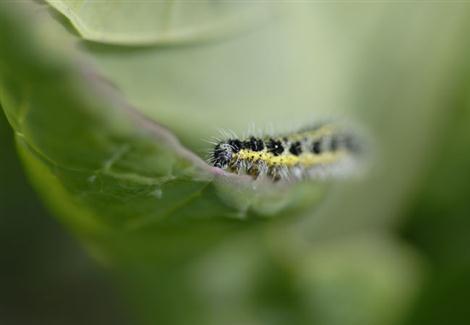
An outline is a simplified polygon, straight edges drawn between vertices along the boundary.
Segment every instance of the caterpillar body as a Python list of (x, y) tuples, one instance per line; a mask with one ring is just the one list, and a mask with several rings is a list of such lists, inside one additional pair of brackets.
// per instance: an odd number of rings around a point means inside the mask
[(363, 151), (363, 146), (356, 134), (344, 127), (331, 123), (326, 123), (302, 130), (298, 132), (276, 136), (249, 136), (243, 139), (231, 138), (216, 143), (210, 155), (209, 161), (213, 166), (232, 173), (249, 175), (256, 179), (261, 178), (268, 178), (274, 181), (283, 181), (323, 178), (329, 176), (348, 174), (357, 164), (358, 159)]

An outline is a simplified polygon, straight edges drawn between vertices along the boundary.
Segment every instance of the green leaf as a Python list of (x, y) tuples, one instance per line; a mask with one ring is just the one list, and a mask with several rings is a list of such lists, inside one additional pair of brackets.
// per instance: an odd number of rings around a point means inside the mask
[[(108, 82), (96, 73), (90, 63), (71, 48), (73, 41), (67, 39), (66, 31), (51, 18), (46, 10), (39, 14), (28, 12), (35, 23), (41, 26), (33, 36), (23, 35), (31, 41), (7, 46), (9, 42), (14, 43), (6, 30), (2, 40), (9, 49), (5, 51), (2, 69), (2, 101), (8, 116), (17, 133), (17, 138), (25, 157), (31, 156), (27, 161), (44, 163), (60, 180), (67, 192), (82, 205), (91, 207), (98, 220), (107, 225), (132, 228), (162, 220), (184, 218), (207, 218), (228, 216), (245, 217), (254, 197), (242, 199), (244, 205), (243, 212), (226, 205), (214, 193), (214, 188), (210, 181), (220, 173), (206, 164), (201, 158), (182, 146), (168, 130), (143, 116), (126, 102), (122, 95)], [(66, 44), (65, 48), (53, 50), (58, 40)], [(34, 44), (40, 40), (36, 48), (25, 48), (23, 44)], [(248, 181), (241, 179), (238, 186), (250, 186)], [(204, 209), (194, 209), (194, 205), (209, 206)], [(289, 201), (281, 207), (289, 206)]]
[(264, 5), (222, 1), (217, 2), (205, 0), (201, 1), (143, 1), (136, 5), (132, 1), (114, 0), (88, 1), (84, 0), (47, 0), (48, 3), (67, 17), (78, 31), (85, 39), (105, 43), (128, 45), (170, 44), (208, 40), (234, 33), (270, 16), (270, 10)]

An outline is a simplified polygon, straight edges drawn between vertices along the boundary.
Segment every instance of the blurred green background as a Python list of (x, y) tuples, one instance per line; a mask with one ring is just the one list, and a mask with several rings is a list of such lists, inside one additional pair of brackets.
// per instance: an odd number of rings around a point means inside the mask
[(0, 116), (0, 271), (0, 324), (18, 325), (23, 324), (130, 324), (125, 305), (113, 283), (104, 269), (91, 260), (83, 249), (46, 210), (26, 179), (16, 152), (11, 128), (2, 112)]
[[(143, 319), (148, 324), (183, 324), (208, 318), (207, 324), (385, 324), (462, 324), (470, 322), (470, 202), (470, 74), (469, 5), (431, 3), (315, 5), (311, 11), (294, 8), (292, 16), (264, 29), (264, 5), (248, 10), (260, 21), (252, 27), (251, 15), (238, 19), (245, 9), (232, 4), (209, 10), (201, 4), (182, 8), (170, 29), (158, 23), (167, 16), (156, 1), (153, 9), (162, 14), (153, 26), (152, 10), (135, 10), (143, 19), (114, 25), (105, 7), (83, 13), (85, 18), (110, 31), (131, 30), (130, 34), (79, 34), (71, 23), (39, 1), (43, 12), (37, 33), (19, 18), (12, 18), (0, 32), (4, 63), (0, 68), (5, 98), (36, 98), (37, 102), (23, 130), (16, 129), (25, 162), (18, 160), (13, 131), (2, 112), (0, 122), (0, 324), (134, 324)], [(332, 111), (357, 120), (370, 130), (381, 159), (369, 178), (358, 184), (336, 184), (322, 209), (302, 212), (279, 213), (278, 219), (259, 221), (251, 211), (246, 221), (222, 220), (235, 212), (215, 195), (219, 188), (201, 184), (182, 164), (174, 163), (176, 182), (165, 189), (175, 221), (163, 223), (147, 194), (155, 191), (153, 183), (143, 185), (126, 175), (137, 170), (149, 178), (160, 172), (158, 164), (174, 156), (129, 131), (133, 126), (111, 118), (114, 106), (108, 106), (78, 78), (70, 57), (84, 55), (132, 104), (152, 118), (161, 119), (193, 152), (205, 151), (199, 140), (221, 126), (240, 130), (269, 116), (276, 123), (296, 113), (299, 120), (310, 118), (310, 108), (319, 106), (316, 116)], [(122, 148), (122, 143), (138, 148), (102, 175), (100, 191), (86, 184), (88, 169), (72, 170), (68, 164), (83, 167), (101, 153), (92, 142), (109, 131), (112, 141), (98, 141), (104, 150)], [(36, 170), (21, 142), (30, 142), (60, 161), (56, 166)], [(71, 127), (86, 140), (64, 137), (65, 146), (56, 138)], [(240, 21), (259, 31), (241, 38), (236, 22)], [(180, 197), (195, 196), (199, 199), (185, 210), (178, 210)], [(23, 163), (46, 204), (40, 200), (23, 173)], [(11, 117), (21, 108), (14, 100), (5, 100)], [(135, 215), (143, 216), (136, 231), (126, 228)], [(71, 122), (61, 118), (64, 107), (76, 114)], [(41, 181), (52, 174), (63, 186)], [(226, 29), (237, 37), (218, 40)], [(16, 23), (19, 36), (9, 38)], [(55, 197), (54, 188), (69, 194)], [(50, 216), (44, 205), (51, 206), (56, 212)], [(188, 111), (193, 118), (191, 128), (187, 126)], [(79, 2), (62, 1), (76, 9)], [(93, 117), (93, 109), (104, 111)], [(126, 132), (111, 133), (122, 127)], [(214, 25), (201, 25), (207, 19)]]

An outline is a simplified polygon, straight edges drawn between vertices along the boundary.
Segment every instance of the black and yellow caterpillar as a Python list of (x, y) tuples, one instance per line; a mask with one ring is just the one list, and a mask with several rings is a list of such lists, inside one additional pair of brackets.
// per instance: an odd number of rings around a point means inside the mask
[(348, 172), (354, 166), (357, 159), (363, 151), (363, 146), (357, 135), (346, 128), (332, 123), (326, 123), (302, 130), (298, 132), (277, 136), (266, 136), (262, 137), (250, 136), (244, 139), (231, 138), (216, 143), (210, 155), (209, 162), (214, 166), (233, 173), (250, 175), (255, 178), (268, 177), (275, 181), (284, 180), (315, 178)]

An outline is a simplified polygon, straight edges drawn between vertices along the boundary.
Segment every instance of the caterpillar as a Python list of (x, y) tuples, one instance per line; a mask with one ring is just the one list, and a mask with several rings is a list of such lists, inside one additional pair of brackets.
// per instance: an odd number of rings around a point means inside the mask
[(322, 178), (333, 175), (342, 175), (354, 169), (357, 161), (363, 151), (363, 145), (356, 134), (348, 129), (332, 123), (324, 123), (297, 132), (275, 136), (256, 136), (252, 135), (242, 139), (233, 137), (214, 143), (214, 147), (210, 154), (209, 162), (212, 166), (220, 168), (227, 172), (250, 175), (255, 179), (268, 178), (275, 182), (282, 181)]

